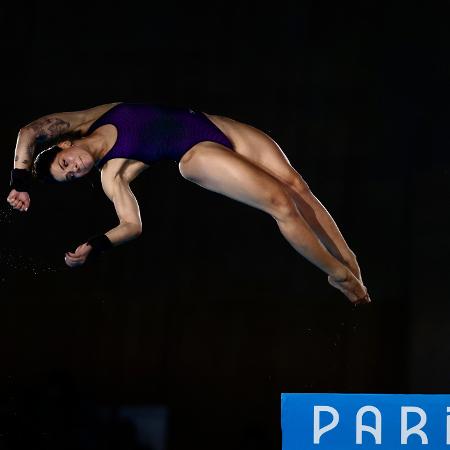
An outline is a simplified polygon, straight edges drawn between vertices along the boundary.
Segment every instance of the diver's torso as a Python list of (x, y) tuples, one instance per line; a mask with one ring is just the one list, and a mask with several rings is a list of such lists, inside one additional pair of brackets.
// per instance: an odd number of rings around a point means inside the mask
[[(123, 176), (130, 181), (136, 177), (152, 163), (164, 159), (174, 159), (171, 149), (177, 146), (177, 132), (182, 137), (190, 134), (186, 127), (191, 125), (183, 122), (183, 117), (178, 121), (176, 114), (180, 115), (181, 109), (163, 107), (162, 114), (157, 113), (155, 121), (151, 116), (149, 121), (142, 118), (143, 114), (152, 114), (152, 110), (160, 107), (151, 105), (119, 103), (112, 106), (106, 110), (98, 117), (88, 123), (85, 134), (100, 134), (105, 142), (105, 151), (96, 164), (99, 169), (118, 171)], [(205, 121), (205, 115), (209, 123), (222, 131), (219, 117), (190, 110), (189, 111), (201, 118), (193, 122), (191, 126), (196, 127), (198, 120)], [(208, 132), (204, 136), (208, 141)], [(186, 112), (181, 112), (186, 117)], [(199, 115), (203, 114), (203, 120)], [(146, 133), (141, 132), (146, 129)], [(160, 147), (164, 151), (159, 151)]]

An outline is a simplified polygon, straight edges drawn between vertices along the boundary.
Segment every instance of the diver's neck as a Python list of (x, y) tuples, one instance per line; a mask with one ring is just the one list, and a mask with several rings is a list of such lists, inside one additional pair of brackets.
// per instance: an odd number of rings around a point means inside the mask
[(77, 142), (77, 145), (85, 149), (92, 156), (95, 161), (100, 160), (106, 152), (108, 143), (104, 137), (100, 135), (92, 135), (81, 138), (81, 140)]

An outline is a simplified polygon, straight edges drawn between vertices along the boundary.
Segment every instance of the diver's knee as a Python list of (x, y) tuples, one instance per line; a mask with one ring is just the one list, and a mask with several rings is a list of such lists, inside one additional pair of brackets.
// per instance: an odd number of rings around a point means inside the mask
[(305, 180), (298, 174), (294, 174), (284, 180), (285, 184), (292, 190), (297, 193), (301, 195), (306, 195), (312, 192), (311, 191), (309, 187), (309, 186)]
[(282, 189), (269, 193), (267, 200), (267, 205), (268, 211), (276, 220), (285, 221), (289, 220), (294, 217), (298, 215), (298, 211), (294, 201), (291, 196), (286, 193), (283, 189)]
[(186, 179), (190, 181), (194, 181), (198, 180), (199, 176), (200, 168), (202, 167), (204, 158), (203, 154), (204, 152), (202, 148), (192, 148), (184, 154), (179, 163), (179, 170), (181, 175)]

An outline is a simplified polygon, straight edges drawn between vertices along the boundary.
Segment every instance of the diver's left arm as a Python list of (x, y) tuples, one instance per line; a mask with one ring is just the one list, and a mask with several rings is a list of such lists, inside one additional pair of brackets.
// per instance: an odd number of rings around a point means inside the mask
[[(138, 237), (142, 231), (142, 225), (138, 203), (127, 181), (123, 179), (120, 175), (115, 175), (114, 177), (102, 176), (102, 183), (104, 191), (113, 203), (120, 223), (115, 227), (104, 234), (96, 237), (98, 243), (101, 249), (105, 246), (115, 247)], [(71, 267), (75, 267), (83, 264), (95, 246), (88, 241), (78, 247), (74, 253), (67, 252), (65, 258), (66, 264)]]
[(142, 232), (142, 223), (138, 203), (127, 181), (123, 179), (120, 175), (116, 175), (112, 180), (108, 180), (107, 177), (102, 177), (102, 183), (104, 191), (113, 203), (118, 217), (119, 223), (116, 227), (107, 232), (106, 235), (114, 247), (139, 237)]

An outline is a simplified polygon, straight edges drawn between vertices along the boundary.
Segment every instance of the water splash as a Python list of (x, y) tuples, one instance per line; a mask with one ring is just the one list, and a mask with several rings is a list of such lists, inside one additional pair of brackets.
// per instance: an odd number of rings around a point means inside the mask
[[(6, 268), (19, 272), (29, 272), (34, 278), (45, 273), (52, 273), (61, 272), (62, 268), (37, 258), (33, 256), (20, 254), (15, 250), (2, 248), (0, 251), (0, 265)], [(1, 276), (0, 281), (5, 282), (5, 277)]]
[(5, 224), (11, 224), (14, 222), (15, 216), (18, 213), (10, 207), (1, 207), (0, 210), (0, 223)]
[(63, 269), (35, 255), (25, 254), (22, 249), (5, 247), (5, 244), (11, 245), (11, 240), (7, 237), (12, 231), (10, 225), (14, 226), (17, 222), (25, 213), (15, 210), (9, 205), (0, 205), (0, 226), (5, 226), (5, 239), (2, 239), (2, 247), (0, 247), (0, 282), (5, 282), (5, 277), (8, 272), (12, 271), (21, 273), (22, 275), (26, 273), (36, 277), (45, 273), (57, 273)]

